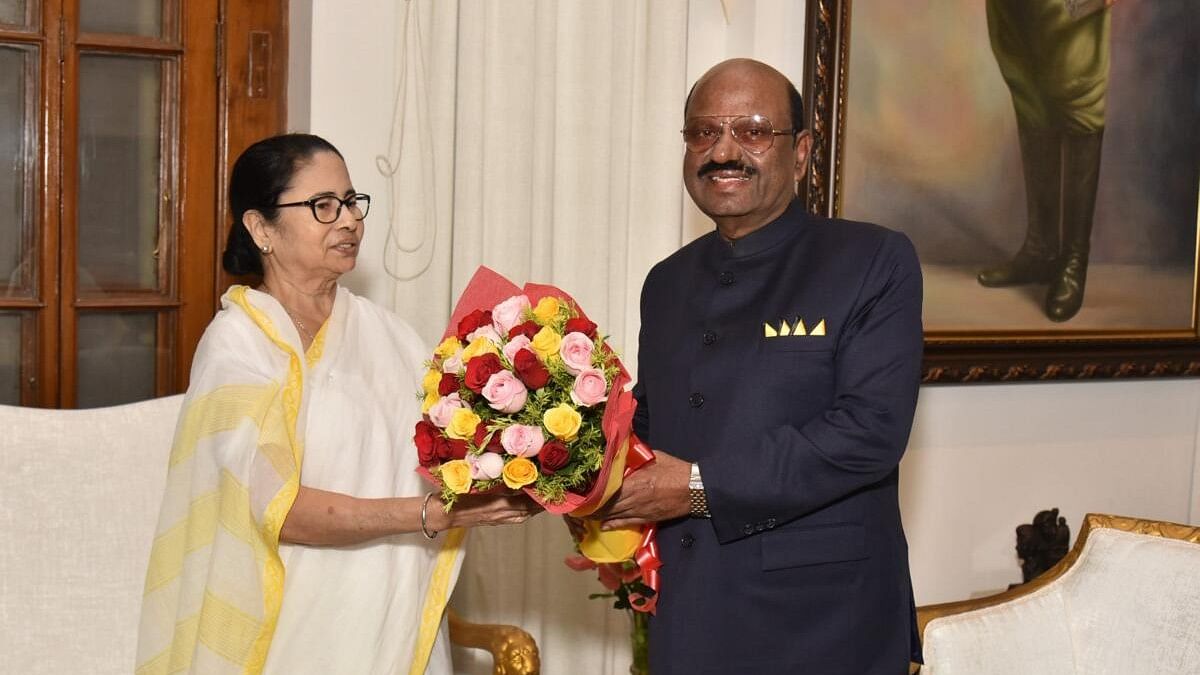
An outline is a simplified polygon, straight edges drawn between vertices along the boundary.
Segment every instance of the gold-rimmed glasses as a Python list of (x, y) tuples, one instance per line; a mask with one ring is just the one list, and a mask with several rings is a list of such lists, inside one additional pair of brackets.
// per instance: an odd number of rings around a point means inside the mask
[(688, 119), (681, 133), (688, 151), (696, 153), (704, 152), (717, 143), (728, 126), (733, 138), (743, 149), (754, 154), (760, 154), (772, 148), (775, 136), (796, 134), (795, 128), (781, 129), (774, 129), (769, 119), (765, 116), (756, 114), (743, 116), (697, 116)]

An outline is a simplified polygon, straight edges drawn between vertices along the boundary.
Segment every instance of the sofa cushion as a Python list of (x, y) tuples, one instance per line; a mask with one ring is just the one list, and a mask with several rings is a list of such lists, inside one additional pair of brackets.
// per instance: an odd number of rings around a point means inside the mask
[(1030, 594), (1005, 603), (932, 620), (925, 629), (924, 643), (927, 666), (922, 675), (1126, 675), (1130, 673), (1154, 673), (1158, 675), (1200, 674), (1200, 545), (1173, 539), (1106, 528), (1092, 529), (1078, 560), (1062, 576)]
[(179, 395), (121, 406), (84, 410), (51, 410), (0, 406), (0, 534), (5, 540), (0, 547), (0, 673), (42, 674), (81, 673), (128, 673), (132, 670), (144, 576), (163, 489), (171, 440), (182, 399)]

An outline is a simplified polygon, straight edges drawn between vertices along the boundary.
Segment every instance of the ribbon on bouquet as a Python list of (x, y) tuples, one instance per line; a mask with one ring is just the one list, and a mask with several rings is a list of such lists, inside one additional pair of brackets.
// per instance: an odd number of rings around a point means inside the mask
[[(644, 584), (655, 593), (641, 604), (634, 607), (637, 611), (654, 613), (660, 585), (659, 569), (661, 564), (656, 538), (657, 527), (654, 523), (605, 531), (600, 529), (602, 521), (584, 518), (585, 535), (579, 544), (580, 553), (595, 563), (620, 563), (631, 559), (638, 565)], [(615, 471), (610, 475), (610, 488), (601, 501), (593, 507), (570, 513), (576, 517), (586, 517), (613, 496), (623, 480), (636, 471), (654, 461), (654, 453), (648, 446), (634, 435), (630, 434), (629, 442), (622, 448), (616, 459)]]
[[(640, 606), (634, 606), (635, 610), (654, 614), (660, 586), (659, 569), (662, 565), (656, 538), (656, 523), (648, 523), (643, 528), (643, 535), (635, 554), (634, 559), (642, 573), (643, 583), (653, 591), (653, 595)], [(627, 477), (633, 472), (654, 460), (653, 451), (636, 436), (632, 436), (633, 441), (623, 476)]]

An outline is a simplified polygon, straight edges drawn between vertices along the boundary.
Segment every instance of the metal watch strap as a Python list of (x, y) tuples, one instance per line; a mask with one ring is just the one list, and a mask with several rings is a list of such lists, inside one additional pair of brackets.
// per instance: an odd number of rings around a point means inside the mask
[(689, 494), (690, 516), (693, 518), (707, 518), (711, 517), (708, 506), (706, 494), (700, 472), (699, 467), (697, 463), (692, 463), (689, 481)]

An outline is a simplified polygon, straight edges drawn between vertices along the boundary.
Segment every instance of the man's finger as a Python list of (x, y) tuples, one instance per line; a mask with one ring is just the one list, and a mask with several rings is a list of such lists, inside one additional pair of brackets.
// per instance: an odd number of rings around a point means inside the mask
[(604, 521), (601, 527), (602, 532), (616, 529), (637, 527), (646, 524), (648, 521), (636, 518), (617, 518)]

